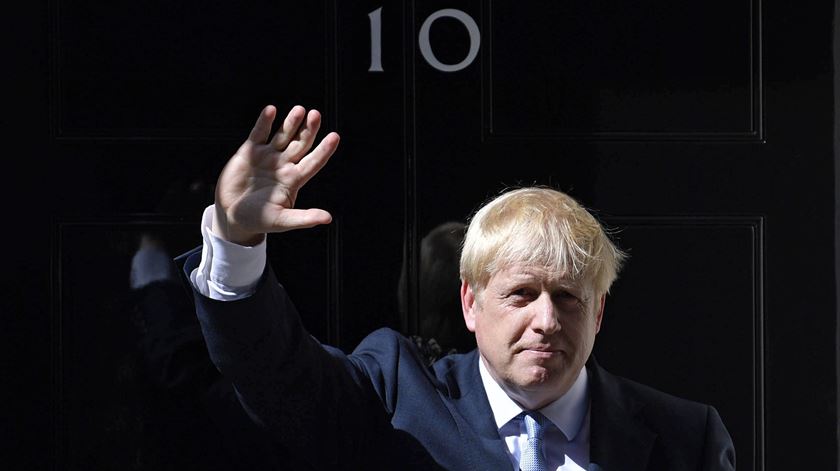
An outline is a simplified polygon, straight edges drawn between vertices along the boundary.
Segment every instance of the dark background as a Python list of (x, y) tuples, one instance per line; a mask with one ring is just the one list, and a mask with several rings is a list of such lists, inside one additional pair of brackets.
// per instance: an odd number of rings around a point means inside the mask
[[(159, 403), (138, 378), (128, 270), (140, 233), (160, 234), (173, 256), (199, 243), (198, 222), (219, 170), (243, 139), (263, 105), (317, 107), (325, 115), (324, 130), (341, 132), (342, 144), (332, 162), (302, 193), (298, 204), (329, 209), (336, 218), (331, 227), (270, 239), (271, 257), (314, 335), (349, 351), (369, 331), (385, 324), (413, 334), (427, 311), (418, 288), (419, 240), (439, 223), (464, 220), (482, 202), (507, 186), (539, 183), (569, 192), (616, 230), (616, 240), (631, 256), (611, 295), (595, 354), (605, 368), (678, 395), (715, 405), (732, 434), (741, 470), (838, 469), (837, 385), (836, 166), (837, 139), (836, 4), (754, 0), (690, 2), (493, 2), (489, 0), (404, 2), (107, 2), (52, 0), (9, 8), (2, 37), (7, 60), (2, 126), (5, 137), (2, 341), (3, 463), (12, 469), (154, 469), (149, 449), (164, 455), (197, 446), (183, 435), (173, 444), (144, 422)], [(417, 35), (427, 17), (449, 7), (471, 16), (481, 34), (478, 55), (464, 69), (442, 72), (423, 57)], [(464, 24), (445, 16), (430, 25), (429, 42), (438, 62), (455, 65), (467, 56), (471, 39)], [(381, 7), (382, 72), (371, 72), (371, 13)], [(405, 298), (397, 297), (401, 271), (407, 273)]]

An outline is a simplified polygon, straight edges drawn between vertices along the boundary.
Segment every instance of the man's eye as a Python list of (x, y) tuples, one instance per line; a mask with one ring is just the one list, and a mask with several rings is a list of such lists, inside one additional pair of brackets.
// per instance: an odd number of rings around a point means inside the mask
[(511, 292), (510, 296), (518, 298), (527, 298), (531, 296), (531, 291), (526, 288), (521, 288), (515, 290)]
[(577, 296), (567, 291), (563, 291), (556, 294), (555, 297), (558, 301), (565, 303), (570, 303), (575, 302), (575, 304), (578, 300)]

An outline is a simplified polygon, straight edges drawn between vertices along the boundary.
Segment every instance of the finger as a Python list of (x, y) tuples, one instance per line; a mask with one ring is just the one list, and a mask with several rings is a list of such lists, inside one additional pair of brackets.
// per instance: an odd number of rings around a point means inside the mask
[(297, 133), (306, 114), (305, 108), (299, 105), (296, 105), (290, 110), (281, 127), (274, 136), (271, 143), (274, 148), (280, 151), (285, 150), (292, 139)]
[(248, 137), (248, 140), (253, 143), (260, 144), (266, 143), (270, 134), (273, 121), (276, 114), (276, 108), (271, 105), (267, 105), (262, 111)]
[(332, 132), (324, 137), (317, 147), (297, 164), (297, 168), (300, 173), (302, 181), (301, 185), (305, 184), (311, 178), (320, 171), (329, 160), (336, 150), (340, 141), (340, 137), (336, 132)]
[(321, 114), (316, 110), (310, 110), (306, 118), (306, 124), (302, 126), (294, 140), (291, 141), (284, 153), (288, 161), (297, 162), (310, 150), (321, 124)]
[(266, 215), (272, 223), (271, 232), (282, 232), (292, 230), (310, 228), (318, 225), (329, 224), (332, 220), (332, 216), (328, 212), (321, 209), (314, 208), (306, 209), (296, 209), (281, 208), (277, 209), (266, 209), (272, 213)]

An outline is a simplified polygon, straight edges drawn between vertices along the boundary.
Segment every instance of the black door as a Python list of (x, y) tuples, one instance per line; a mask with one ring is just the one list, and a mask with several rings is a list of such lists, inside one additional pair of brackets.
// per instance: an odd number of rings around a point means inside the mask
[[(264, 105), (317, 107), (325, 116), (324, 131), (339, 130), (343, 142), (330, 164), (303, 192), (298, 204), (329, 209), (336, 218), (331, 226), (270, 238), (270, 257), (314, 335), (347, 351), (375, 327), (390, 326), (411, 334), (428, 334), (431, 316), (441, 316), (437, 337), (463, 349), (469, 342), (453, 332), (460, 316), (427, 293), (424, 244), (442, 227), (458, 227), (482, 201), (511, 186), (538, 184), (565, 190), (596, 212), (631, 257), (610, 295), (595, 354), (607, 370), (718, 408), (735, 441), (739, 470), (835, 469), (837, 465), (837, 337), (835, 229), (836, 94), (834, 5), (752, 0), (691, 2), (442, 2), (262, 2), (242, 4), (195, 2), (55, 2), (28, 5), (16, 37), (8, 41), (20, 62), (11, 91), (15, 100), (6, 119), (7, 141), (25, 144), (10, 157), (20, 169), (7, 173), (9, 223), (19, 237), (9, 250), (4, 392), (17, 428), (3, 441), (33, 469), (149, 469), (174, 455), (201, 456), (205, 445), (183, 438), (183, 432), (212, 428), (212, 419), (189, 417), (145, 375), (136, 293), (129, 288), (130, 263), (143, 235), (154, 236), (172, 257), (200, 243), (198, 224), (218, 173)], [(184, 342), (200, 342), (187, 331)]]

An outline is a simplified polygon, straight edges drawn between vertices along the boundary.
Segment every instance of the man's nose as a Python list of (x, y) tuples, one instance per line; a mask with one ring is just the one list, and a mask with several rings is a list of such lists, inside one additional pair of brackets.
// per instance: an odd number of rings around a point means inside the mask
[(532, 304), (534, 310), (532, 322), (532, 328), (536, 331), (543, 333), (545, 335), (549, 335), (559, 330), (561, 327), (559, 323), (557, 309), (551, 297), (548, 293), (542, 293)]

